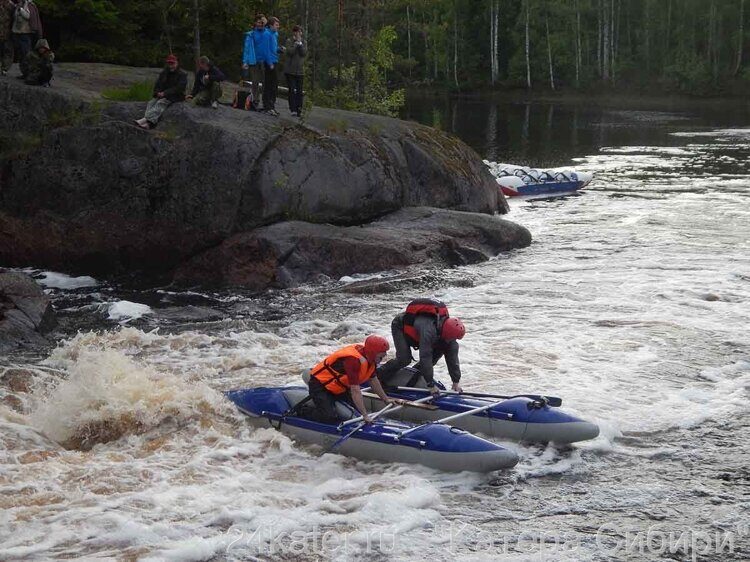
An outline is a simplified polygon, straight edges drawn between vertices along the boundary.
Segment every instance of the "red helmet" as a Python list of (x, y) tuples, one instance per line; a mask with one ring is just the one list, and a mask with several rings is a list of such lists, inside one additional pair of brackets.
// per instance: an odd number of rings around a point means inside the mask
[(365, 354), (371, 357), (374, 357), (381, 353), (386, 353), (390, 348), (388, 341), (383, 337), (376, 335), (369, 335), (364, 342), (364, 348)]
[(463, 338), (465, 334), (465, 327), (462, 321), (457, 318), (447, 318), (444, 322), (442, 327), (441, 336), (442, 339), (448, 341), (455, 340), (459, 340)]

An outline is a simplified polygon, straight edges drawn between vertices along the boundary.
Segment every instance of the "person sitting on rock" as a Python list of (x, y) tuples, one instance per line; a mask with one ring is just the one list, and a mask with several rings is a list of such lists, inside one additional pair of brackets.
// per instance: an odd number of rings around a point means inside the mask
[(36, 44), (34, 50), (28, 53), (25, 62), (26, 75), (25, 79), (25, 83), (29, 85), (48, 85), (52, 78), (53, 74), (54, 53), (50, 49), (49, 42), (45, 39), (39, 39)]
[[(385, 387), (404, 386), (414, 386), (421, 375), (430, 391), (436, 394), (440, 391), (435, 384), (433, 372), (434, 365), (444, 356), (453, 385), (453, 391), (462, 392), (460, 384), (461, 375), (458, 352), (459, 348), (457, 340), (463, 339), (465, 328), (460, 319), (450, 317), (445, 303), (431, 299), (417, 299), (408, 304), (405, 312), (399, 314), (393, 319), (391, 327), (397, 356), (378, 369), (377, 377)], [(410, 380), (397, 385), (396, 376), (398, 371), (407, 366), (413, 361), (411, 348), (419, 349), (418, 375)]]
[(193, 88), (191, 94), (187, 96), (186, 100), (193, 100), (194, 105), (206, 107), (210, 105), (214, 109), (218, 109), (218, 101), (222, 95), (221, 82), (225, 80), (226, 78), (222, 71), (211, 62), (209, 58), (205, 56), (201, 56), (198, 61), (198, 67), (196, 74)]
[(385, 357), (389, 348), (388, 340), (376, 335), (369, 335), (363, 345), (352, 345), (344, 347), (330, 355), (310, 370), (309, 391), (315, 410), (310, 417), (322, 423), (338, 423), (341, 419), (336, 409), (336, 403), (341, 400), (352, 403), (360, 413), (367, 424), (370, 420), (363, 399), (360, 386), (369, 380), (372, 388), (385, 403), (396, 402), (386, 395), (378, 380), (372, 377), (378, 365)]
[(187, 74), (180, 68), (178, 58), (171, 53), (166, 59), (166, 67), (159, 76), (155, 84), (153, 92), (153, 99), (148, 102), (144, 117), (134, 122), (143, 129), (150, 129), (155, 127), (165, 110), (173, 103), (184, 101), (187, 87)]

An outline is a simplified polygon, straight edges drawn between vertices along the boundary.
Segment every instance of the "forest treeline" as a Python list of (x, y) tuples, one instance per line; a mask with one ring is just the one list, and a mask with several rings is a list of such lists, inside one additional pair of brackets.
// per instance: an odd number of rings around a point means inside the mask
[(308, 43), (307, 89), (335, 105), (357, 104), (365, 110), (387, 112), (399, 104), (398, 87), (445, 88), (460, 90), (526, 88), (533, 91), (595, 89), (691, 93), (700, 95), (743, 93), (750, 84), (750, 65), (746, 65), (745, 0), (161, 0), (37, 0), (49, 37), (60, 61), (102, 61), (131, 65), (158, 65), (168, 51), (191, 61), (201, 50), (233, 76), (239, 73), (243, 31), (249, 30), (255, 12), (278, 16), (282, 22), (282, 37), (287, 37), (293, 24), (303, 25)]

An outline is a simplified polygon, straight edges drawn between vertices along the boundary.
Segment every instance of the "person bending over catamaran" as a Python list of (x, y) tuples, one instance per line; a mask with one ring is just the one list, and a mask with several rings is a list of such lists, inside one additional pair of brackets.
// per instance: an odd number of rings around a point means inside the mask
[(386, 404), (397, 401), (387, 396), (377, 378), (372, 378), (377, 367), (385, 357), (389, 348), (388, 340), (376, 335), (369, 335), (363, 345), (356, 344), (344, 347), (330, 355), (311, 369), (308, 383), (310, 396), (316, 409), (310, 417), (324, 423), (336, 423), (342, 420), (336, 409), (336, 401), (351, 401), (362, 416), (365, 423), (369, 423), (370, 419), (364, 404), (360, 386), (370, 380), (371, 387)]
[(423, 378), (428, 388), (436, 395), (439, 391), (434, 382), (434, 365), (444, 356), (452, 384), (453, 391), (462, 392), (460, 384), (461, 374), (458, 352), (459, 348), (458, 340), (462, 339), (465, 333), (465, 327), (460, 319), (449, 317), (447, 306), (442, 302), (431, 299), (416, 299), (407, 306), (406, 311), (396, 316), (392, 322), (392, 333), (397, 357), (391, 360), (377, 370), (377, 377), (384, 387), (396, 386), (394, 379), (399, 370), (409, 365), (413, 360), (411, 348), (419, 350), (418, 374), (409, 381), (405, 386), (414, 386), (419, 376)]

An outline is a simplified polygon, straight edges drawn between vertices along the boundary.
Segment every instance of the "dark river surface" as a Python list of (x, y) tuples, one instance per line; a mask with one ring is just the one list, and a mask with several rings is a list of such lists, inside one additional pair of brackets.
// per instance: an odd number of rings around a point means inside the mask
[[(404, 115), (455, 132), (489, 161), (576, 168), (594, 173), (595, 180), (581, 195), (552, 201), (512, 201), (509, 218), (530, 228), (534, 244), (470, 268), (380, 275), (393, 280), (391, 293), (344, 293), (352, 278), (318, 287), (255, 296), (236, 293), (176, 293), (166, 289), (139, 291), (101, 282), (33, 271), (48, 287), (60, 312), (62, 344), (47, 357), (21, 356), (4, 359), (1, 369), (24, 368), (33, 372), (32, 393), (0, 386), (0, 560), (65, 558), (129, 560), (749, 560), (750, 554), (750, 113), (746, 102), (601, 102), (589, 100), (552, 102), (411, 99)], [(417, 292), (442, 298), (469, 327), (461, 352), (465, 389), (510, 393), (542, 391), (563, 398), (565, 409), (601, 425), (600, 437), (569, 447), (509, 444), (522, 458), (515, 470), (488, 475), (444, 474), (422, 467), (361, 462), (299, 446), (272, 429), (252, 431), (220, 394), (236, 387), (295, 383), (299, 372), (338, 345), (357, 341), (372, 331), (386, 333), (392, 317)]]

